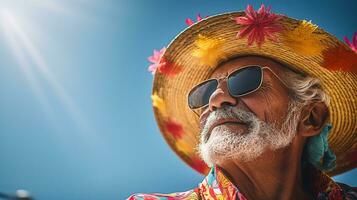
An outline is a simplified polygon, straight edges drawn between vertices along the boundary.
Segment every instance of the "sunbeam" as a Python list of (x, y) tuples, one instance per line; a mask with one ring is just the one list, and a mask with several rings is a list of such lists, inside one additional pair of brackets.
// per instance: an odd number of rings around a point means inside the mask
[(1, 8), (11, 9), (12, 11), (16, 11), (16, 16), (27, 17), (41, 13), (45, 14), (49, 13), (55, 16), (60, 16), (61, 18), (65, 17), (74, 20), (80, 20), (81, 23), (86, 22), (93, 22), (97, 19), (90, 14), (86, 11), (92, 7), (98, 8), (96, 7), (100, 6), (94, 1), (89, 0), (83, 1), (77, 0), (73, 1), (65, 0), (57, 1), (59, 0), (25, 0), (27, 1), (19, 0), (1, 0)]
[(32, 70), (35, 70), (30, 67), (29, 63), (33, 63), (33, 67), (38, 71), (47, 82), (60, 101), (67, 110), (75, 123), (83, 132), (87, 133), (92, 132), (92, 128), (90, 128), (87, 122), (84, 118), (79, 109), (71, 97), (66, 91), (59, 81), (56, 78), (38, 49), (27, 35), (25, 31), (21, 27), (18, 22), (18, 19), (8, 10), (2, 10), (1, 16), (2, 18), (2, 26), (4, 30), (5, 35), (16, 58), (19, 63), (19, 65), (30, 83), (31, 87), (45, 108), (46, 112), (51, 115), (53, 115), (49, 104), (45, 96), (41, 90), (41, 87), (36, 79)]
[(10, 30), (11, 26), (9, 19), (8, 20), (7, 15), (5, 9), (1, 14), (1, 23), (4, 35), (7, 39), (6, 41), (11, 49), (18, 63), (21, 70), (24, 74), (31, 88), (40, 102), (46, 114), (53, 120), (53, 111), (49, 103), (46, 98), (46, 97), (33, 73), (30, 69), (29, 63), (24, 53), (21, 48), (16, 41), (16, 40)]

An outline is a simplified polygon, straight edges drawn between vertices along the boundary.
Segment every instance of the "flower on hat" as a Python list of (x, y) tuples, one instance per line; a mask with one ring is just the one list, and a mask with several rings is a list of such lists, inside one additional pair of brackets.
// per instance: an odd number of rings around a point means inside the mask
[(283, 40), (284, 44), (293, 50), (297, 53), (298, 53), (305, 56), (310, 56), (319, 55), (324, 49), (324, 45), (320, 42), (325, 39), (326, 39), (326, 36), (321, 34), (315, 33), (316, 29), (318, 28), (317, 25), (312, 24), (311, 21), (309, 21), (303, 20), (297, 27), (292, 30), (288, 30), (284, 31), (283, 36)]
[[(194, 24), (195, 23), (192, 19), (188, 18), (185, 20), (185, 21), (188, 26), (190, 26)], [(199, 13), (197, 16), (197, 22), (201, 21), (203, 19)]]
[(159, 111), (163, 116), (167, 116), (166, 106), (164, 100), (161, 98), (155, 93), (152, 96), (151, 94), (152, 103), (153, 107), (154, 107), (159, 110)]
[(166, 121), (165, 120), (165, 125), (164, 123), (165, 128), (168, 133), (172, 134), (173, 137), (177, 139), (177, 138), (181, 138), (183, 134), (183, 129), (182, 125), (177, 122), (174, 120), (170, 118)]
[(197, 156), (193, 156), (191, 157), (190, 158), (191, 162), (190, 162), (192, 167), (199, 172), (203, 174), (207, 174), (209, 172), (209, 168), (207, 166), (204, 161)]
[(150, 71), (153, 75), (157, 72), (161, 73), (166, 75), (173, 76), (177, 74), (182, 71), (181, 67), (170, 61), (164, 57), (163, 56), (164, 52), (165, 54), (166, 49), (164, 46), (160, 51), (154, 50), (154, 52), (152, 56), (148, 57), (148, 62), (149, 60), (152, 64), (148, 67), (148, 71)]
[(194, 149), (192, 147), (188, 142), (187, 144), (187, 141), (183, 139), (177, 139), (179, 140), (175, 141), (175, 145), (178, 150), (186, 154), (187, 155), (194, 153)]
[(211, 67), (215, 66), (220, 59), (225, 58), (225, 55), (221, 48), (223, 45), (225, 40), (220, 38), (210, 38), (199, 34), (195, 42), (196, 49), (193, 50), (192, 55), (200, 60), (200, 63), (203, 65), (211, 66)]
[(162, 49), (158, 51), (159, 50), (154, 49), (153, 55), (148, 57), (148, 61), (152, 63), (148, 68), (148, 72), (149, 71), (154, 75), (156, 72), (160, 64), (160, 60), (164, 53), (166, 49), (164, 46)]
[(349, 72), (353, 72), (357, 73), (357, 55), (355, 52), (348, 48), (349, 49), (346, 48), (342, 45), (337, 45), (339, 46), (329, 48), (323, 52), (323, 56), (324, 60), (322, 66), (326, 68), (326, 69), (338, 71)]
[(352, 37), (351, 42), (349, 40), (346, 35), (344, 38), (345, 42), (349, 45), (352, 50), (357, 53), (357, 33), (356, 31)]
[(182, 71), (182, 67), (173, 62), (172, 62), (168, 59), (164, 57), (162, 57), (158, 66), (157, 71), (157, 72), (170, 76), (174, 76), (181, 72)]
[(273, 41), (277, 41), (276, 33), (282, 31), (283, 27), (278, 21), (282, 16), (270, 12), (270, 7), (266, 8), (263, 3), (257, 12), (251, 5), (248, 5), (245, 11), (246, 16), (240, 17), (235, 17), (236, 24), (242, 25), (242, 29), (237, 33), (237, 38), (243, 38), (247, 37), (248, 41), (248, 46), (251, 46), (255, 42), (259, 47), (263, 44), (266, 39), (269, 39)]

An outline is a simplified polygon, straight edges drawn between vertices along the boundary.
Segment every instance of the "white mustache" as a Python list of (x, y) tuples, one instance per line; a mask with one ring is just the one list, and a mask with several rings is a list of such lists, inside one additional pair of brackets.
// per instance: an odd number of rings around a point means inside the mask
[(257, 117), (251, 112), (240, 109), (236, 107), (229, 106), (225, 106), (223, 107), (218, 109), (209, 114), (209, 115), (204, 123), (203, 127), (202, 132), (201, 131), (203, 141), (200, 142), (206, 142), (209, 138), (209, 132), (214, 124), (221, 120), (228, 119), (236, 119), (246, 124), (250, 127), (251, 125), (252, 124), (256, 122)]

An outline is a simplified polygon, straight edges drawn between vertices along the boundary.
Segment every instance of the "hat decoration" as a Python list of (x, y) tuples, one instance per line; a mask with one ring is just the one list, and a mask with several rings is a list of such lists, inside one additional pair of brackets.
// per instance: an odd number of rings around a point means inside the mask
[(206, 36), (199, 34), (196, 40), (195, 41), (195, 45), (197, 48), (193, 50), (192, 55), (193, 56), (199, 59), (201, 65), (205, 65), (214, 67), (220, 59), (224, 59), (226, 57), (221, 49), (221, 48), (224, 44), (225, 39), (217, 38), (210, 38)]
[(152, 95), (151, 95), (153, 107), (158, 110), (161, 114), (162, 115), (166, 117), (166, 119), (164, 122), (164, 127), (167, 132), (171, 134), (169, 135), (177, 140), (176, 144), (176, 148), (180, 151), (185, 153), (189, 153), (193, 154), (192, 149), (189, 149), (190, 145), (185, 142), (186, 141), (182, 139), (183, 134), (184, 136), (183, 128), (177, 121), (172, 118), (168, 116), (166, 109), (166, 105), (162, 98), (160, 98), (156, 93)]
[[(357, 53), (352, 50), (353, 49), (348, 49), (343, 46), (337, 46), (325, 50), (323, 53), (324, 60), (322, 66), (329, 70), (347, 72), (357, 72)], [(338, 58), (340, 59), (335, 59)]]
[(357, 53), (357, 33), (356, 31), (352, 37), (351, 42), (349, 40), (346, 35), (344, 38), (345, 41), (353, 51)]
[(148, 72), (149, 71), (154, 75), (159, 67), (160, 67), (160, 60), (166, 49), (164, 46), (162, 49), (158, 51), (159, 50), (154, 49), (154, 51), (153, 55), (148, 57), (148, 61), (152, 63), (148, 68)]
[(183, 129), (181, 125), (174, 120), (168, 116), (166, 109), (166, 105), (163, 99), (161, 98), (155, 93), (156, 94), (151, 95), (152, 100), (152, 104), (154, 108), (158, 109), (161, 114), (166, 117), (167, 117), (167, 120), (165, 122), (165, 129), (170, 133), (176, 138), (181, 138)]
[(183, 134), (183, 129), (181, 125), (174, 120), (170, 118), (166, 121), (165, 126), (166, 130), (170, 133), (176, 138), (181, 138)]
[[(202, 73), (202, 70), (212, 71), (220, 61), (228, 58), (228, 48), (237, 48), (245, 52), (268, 55), (260, 52), (282, 46), (284, 51), (277, 50), (296, 57), (285, 57), (288, 61), (297, 57), (305, 59), (304, 66), (311, 66), (312, 74), (322, 73), (324, 77), (331, 73), (340, 76), (341, 72), (345, 73), (350, 77), (357, 72), (357, 32), (353, 35), (351, 42), (347, 37), (343, 38), (347, 44), (342, 43), (310, 21), (293, 19), (271, 12), (271, 8), (262, 4), (257, 11), (250, 5), (246, 7), (245, 12), (228, 13), (203, 19), (199, 13), (195, 22), (188, 17), (185, 21), (189, 27), (181, 33), (182, 38), (177, 38), (167, 47), (169, 51), (164, 47), (160, 50), (155, 50), (152, 56), (148, 57), (150, 64), (148, 69), (155, 77), (153, 93), (151, 97), (157, 121), (165, 139), (177, 154), (194, 169), (203, 174), (207, 173), (209, 169), (198, 155), (195, 148), (197, 141), (190, 128), (194, 120), (187, 118), (185, 104), (177, 102), (176, 98), (181, 98), (186, 91), (179, 89), (190, 79), (196, 78), (195, 73)], [(337, 151), (337, 164), (350, 157), (350, 161), (357, 160), (355, 150), (351, 150), (341, 157), (338, 157), (341, 153)], [(210, 28), (219, 29), (224, 27), (231, 31), (226, 33), (209, 32)], [(334, 126), (329, 137), (336, 138), (335, 130), (343, 130), (340, 125), (333, 124)], [(331, 172), (333, 174), (342, 172), (352, 165), (348, 163), (344, 163), (343, 167)], [(182, 39), (185, 32), (193, 36), (188, 39)], [(176, 94), (170, 93), (167, 88), (174, 88)], [(349, 78), (350, 84), (354, 84), (353, 78)], [(280, 54), (273, 52), (275, 56)], [(217, 23), (216, 19), (222, 20)], [(199, 61), (192, 64), (195, 60)]]
[(279, 19), (281, 19), (282, 15), (278, 15), (270, 12), (271, 7), (265, 8), (264, 4), (262, 4), (258, 11), (255, 11), (251, 5), (248, 5), (245, 11), (246, 16), (239, 17), (235, 18), (236, 24), (242, 25), (242, 29), (237, 33), (237, 38), (243, 38), (247, 37), (248, 41), (248, 46), (251, 46), (255, 42), (259, 47), (263, 44), (266, 39), (271, 39), (269, 40), (277, 41), (276, 33), (283, 31), (283, 26), (279, 23)]
[(313, 24), (309, 21), (303, 20), (295, 29), (291, 30), (284, 31), (284, 40), (283, 42), (294, 51), (299, 53), (305, 56), (315, 56), (320, 55), (322, 51), (323, 51), (325, 46), (321, 43), (326, 37), (325, 35), (316, 33), (316, 31), (318, 27), (317, 25)]
[[(189, 26), (193, 25), (195, 23), (192, 19), (188, 18), (185, 20), (185, 23)], [(200, 14), (198, 14), (196, 18), (198, 20), (195, 22), (198, 22), (202, 20), (203, 19), (205, 18), (202, 18)], [(208, 17), (207, 15), (206, 18)]]
[(163, 116), (167, 116), (166, 106), (164, 100), (161, 98), (155, 93), (156, 94), (151, 95), (152, 103), (153, 107), (159, 110), (159, 111)]
[(164, 46), (160, 51), (154, 50), (154, 54), (153, 55), (148, 57), (148, 61), (152, 63), (148, 68), (148, 72), (149, 70), (153, 75), (157, 72), (171, 76), (173, 76), (177, 74), (181, 71), (181, 67), (180, 67), (166, 59), (163, 55), (165, 53), (166, 49)]

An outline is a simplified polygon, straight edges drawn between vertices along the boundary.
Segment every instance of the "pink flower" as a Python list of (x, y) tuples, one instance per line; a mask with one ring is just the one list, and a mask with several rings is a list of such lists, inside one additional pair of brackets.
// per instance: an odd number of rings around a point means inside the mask
[(352, 50), (357, 53), (357, 32), (355, 32), (351, 40), (351, 43), (349, 40), (346, 35), (344, 38), (345, 42), (349, 45)]
[[(185, 20), (185, 21), (188, 26), (190, 26), (195, 23), (192, 19), (188, 18)], [(197, 16), (197, 22), (201, 21), (203, 19), (199, 13)]]
[(148, 68), (148, 72), (149, 71), (154, 75), (156, 72), (160, 64), (160, 60), (166, 49), (164, 46), (160, 51), (154, 50), (154, 52), (152, 56), (148, 57), (148, 61), (152, 63)]
[(248, 46), (252, 45), (254, 42), (260, 47), (267, 38), (273, 41), (277, 40), (275, 33), (279, 32), (283, 30), (283, 26), (277, 22), (281, 19), (282, 15), (278, 15), (270, 12), (270, 7), (266, 8), (263, 3), (257, 12), (255, 11), (251, 5), (248, 5), (245, 12), (247, 16), (241, 17), (236, 17), (235, 21), (237, 24), (242, 25), (242, 29), (237, 33), (237, 37), (241, 38), (248, 37)]

